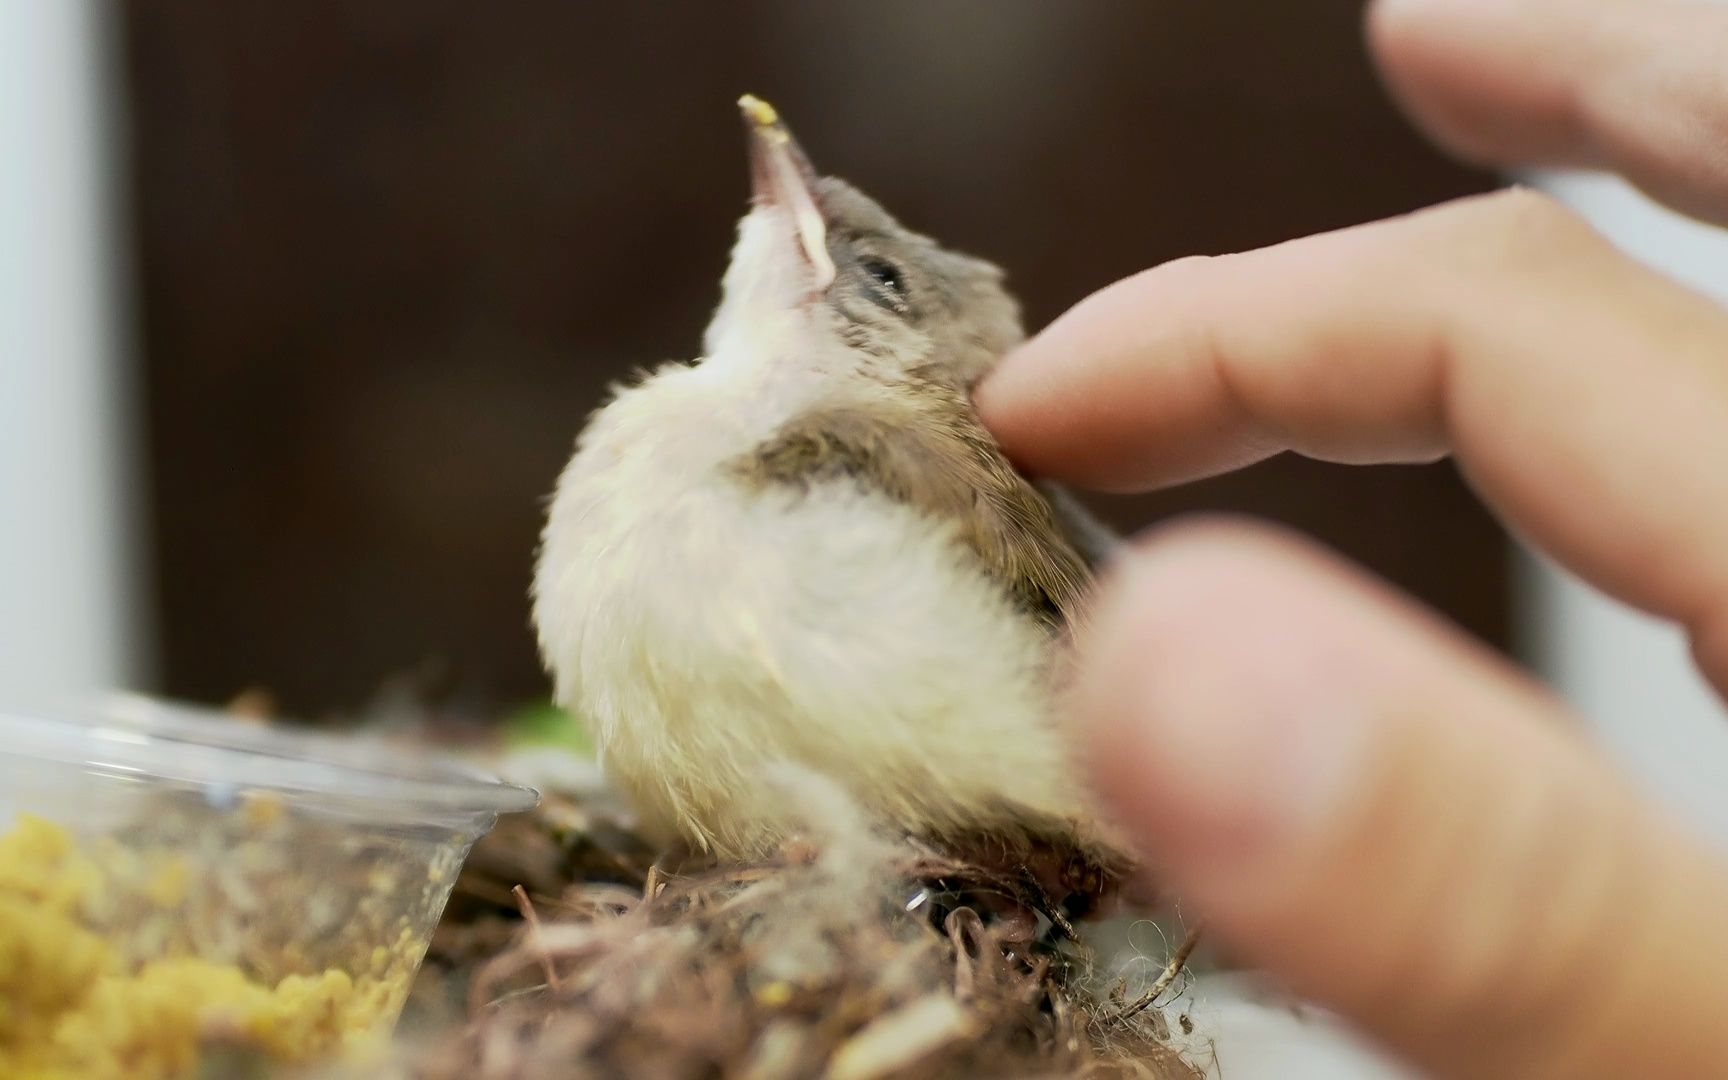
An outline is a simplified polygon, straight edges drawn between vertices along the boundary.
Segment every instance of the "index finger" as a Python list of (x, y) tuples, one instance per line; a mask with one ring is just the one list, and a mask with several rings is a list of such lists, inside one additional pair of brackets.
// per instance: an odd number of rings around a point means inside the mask
[(1427, 461), (1452, 452), (1481, 494), (1516, 528), (1587, 578), (1629, 602), (1688, 625), (1701, 659), (1719, 687), (1728, 686), (1728, 312), (1622, 256), (1580, 220), (1544, 197), (1514, 190), (1246, 254), (1175, 262), (1110, 286), (1086, 300), (1004, 361), (978, 391), (980, 413), (1013, 457), (1035, 472), (1105, 490), (1145, 489), (1233, 469), (1287, 449), (1325, 460), (1358, 463)]

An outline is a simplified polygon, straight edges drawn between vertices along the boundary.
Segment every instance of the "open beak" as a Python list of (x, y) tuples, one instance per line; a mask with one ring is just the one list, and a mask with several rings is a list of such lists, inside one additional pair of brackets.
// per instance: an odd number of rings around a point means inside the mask
[(760, 205), (783, 208), (792, 221), (800, 248), (814, 271), (816, 290), (825, 290), (834, 279), (836, 270), (827, 248), (825, 223), (815, 197), (816, 173), (772, 105), (747, 93), (738, 102), (747, 131), (752, 172), (753, 198)]

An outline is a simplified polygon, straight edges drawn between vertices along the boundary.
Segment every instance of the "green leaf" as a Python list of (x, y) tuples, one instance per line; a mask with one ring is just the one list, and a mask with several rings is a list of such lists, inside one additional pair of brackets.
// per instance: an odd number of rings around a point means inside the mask
[(504, 726), (506, 741), (513, 746), (553, 745), (587, 757), (594, 757), (593, 744), (585, 729), (567, 710), (548, 701), (543, 701), (522, 708), (507, 718)]

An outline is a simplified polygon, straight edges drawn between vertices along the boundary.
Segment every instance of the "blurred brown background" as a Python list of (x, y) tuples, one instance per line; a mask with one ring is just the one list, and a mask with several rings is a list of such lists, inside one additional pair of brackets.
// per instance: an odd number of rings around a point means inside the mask
[[(858, 182), (911, 224), (1006, 265), (1034, 328), (1111, 278), (1180, 255), (1238, 250), (1402, 211), (1489, 186), (1489, 180), (1448, 163), (1417, 140), (1384, 98), (1360, 46), (1360, 0), (1313, 0), (1287, 5), (1160, 0), (969, 0), (612, 4), (430, 0), (312, 0), (262, 6), (164, 0), (127, 8), (135, 215), (140, 253), (160, 654), (166, 691), (205, 700), (264, 684), (300, 713), (360, 707), (393, 676), (436, 669), (444, 686), (474, 702), (510, 703), (545, 692), (527, 627), (526, 587), (543, 497), (604, 386), (642, 363), (691, 355), (709, 311), (747, 183), (734, 97), (752, 90), (781, 105), (819, 166)], [(1129, 527), (1193, 507), (1242, 510), (1299, 525), (1403, 584), (1497, 644), (1507, 633), (1503, 540), (1449, 467), (1355, 470), (1281, 459), (1238, 475), (1107, 507)]]

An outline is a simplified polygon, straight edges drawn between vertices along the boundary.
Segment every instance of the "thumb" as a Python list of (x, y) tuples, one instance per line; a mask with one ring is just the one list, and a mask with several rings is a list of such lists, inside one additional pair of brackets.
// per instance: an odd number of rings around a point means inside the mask
[(1728, 1027), (1720, 1019), (1728, 981), (1728, 870), (1697, 842), (1643, 806), (1568, 728), (1562, 708), (1526, 679), (1398, 596), (1308, 546), (1258, 527), (1216, 524), (1166, 529), (1124, 556), (1088, 630), (1072, 706), (1097, 785), (1163, 885), (1193, 905), (1234, 954), (1342, 1013), (1415, 1063), (1452, 1077), (1717, 1076), (1728, 1062)]

